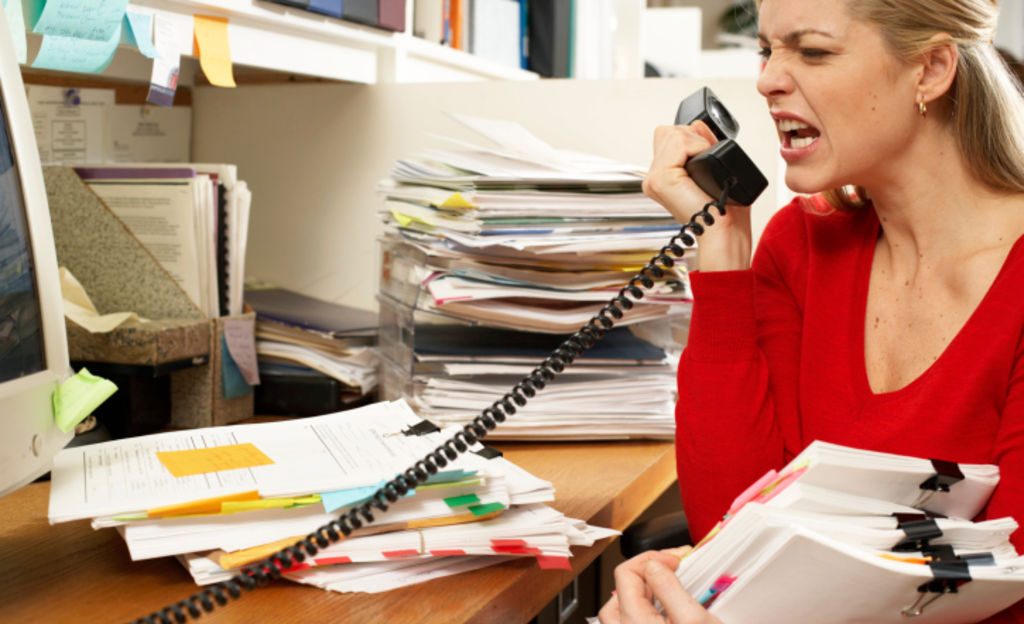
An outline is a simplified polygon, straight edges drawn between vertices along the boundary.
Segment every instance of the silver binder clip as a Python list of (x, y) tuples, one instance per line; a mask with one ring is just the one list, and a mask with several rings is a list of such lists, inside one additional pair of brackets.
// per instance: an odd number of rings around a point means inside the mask
[(945, 594), (941, 593), (930, 593), (926, 592), (920, 594), (918, 598), (913, 604), (903, 608), (900, 614), (905, 617), (914, 617), (922, 615), (925, 608), (939, 598)]

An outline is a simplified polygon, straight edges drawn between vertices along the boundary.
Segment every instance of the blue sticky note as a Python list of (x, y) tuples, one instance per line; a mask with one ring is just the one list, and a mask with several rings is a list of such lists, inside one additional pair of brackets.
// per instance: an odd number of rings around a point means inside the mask
[(429, 477), (426, 482), (427, 484), (450, 483), (461, 481), (476, 475), (476, 471), (456, 470), (450, 470), (446, 471), (440, 471)]
[(157, 54), (153, 41), (152, 15), (129, 10), (125, 12), (123, 30), (127, 44), (137, 48), (146, 58), (155, 59)]
[(100, 73), (111, 63), (120, 39), (120, 23), (108, 41), (99, 41), (51, 35), (44, 36), (37, 56), (31, 65), (36, 68), (88, 73)]
[(309, 0), (309, 9), (310, 11), (337, 18), (341, 18), (343, 10), (343, 0)]
[(128, 0), (91, 0), (87, 2), (80, 0), (47, 0), (37, 20), (32, 23), (33, 33), (99, 41), (108, 41), (114, 33), (119, 31)]
[(226, 339), (222, 336), (221, 345), (221, 359), (222, 363), (221, 372), (223, 391), (225, 399), (232, 399), (247, 395), (253, 391), (252, 387), (246, 381), (237, 365), (232, 357), (227, 345)]
[(384, 483), (383, 481), (376, 485), (345, 489), (320, 494), (322, 503), (326, 513), (330, 513), (338, 509), (361, 503), (369, 499)]
[(24, 65), (27, 61), (27, 41), (22, 2), (19, 0), (4, 0), (4, 7), (8, 24), (10, 35), (15, 48), (17, 62)]

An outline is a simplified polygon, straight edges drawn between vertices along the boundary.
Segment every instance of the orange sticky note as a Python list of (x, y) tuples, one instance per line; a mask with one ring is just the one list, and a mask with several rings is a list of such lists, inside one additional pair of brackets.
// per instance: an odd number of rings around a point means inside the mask
[(194, 17), (194, 52), (198, 57), (204, 73), (212, 85), (223, 87), (236, 87), (232, 70), (232, 64), (228, 39), (228, 18), (201, 15), (197, 14)]
[(177, 478), (205, 473), (239, 469), (274, 464), (272, 460), (251, 443), (240, 444), (178, 451), (157, 452), (158, 460)]
[(166, 506), (159, 507), (147, 510), (147, 516), (151, 518), (217, 514), (221, 512), (223, 503), (231, 501), (248, 501), (259, 500), (260, 496), (258, 490), (192, 501)]

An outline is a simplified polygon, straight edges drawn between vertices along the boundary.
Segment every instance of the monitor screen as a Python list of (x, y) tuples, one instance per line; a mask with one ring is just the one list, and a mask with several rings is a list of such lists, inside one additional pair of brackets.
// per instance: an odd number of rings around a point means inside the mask
[(29, 237), (26, 210), (18, 167), (13, 154), (8, 116), (4, 104), (0, 101), (0, 383), (42, 371), (46, 366), (39, 299), (37, 295), (35, 270)]

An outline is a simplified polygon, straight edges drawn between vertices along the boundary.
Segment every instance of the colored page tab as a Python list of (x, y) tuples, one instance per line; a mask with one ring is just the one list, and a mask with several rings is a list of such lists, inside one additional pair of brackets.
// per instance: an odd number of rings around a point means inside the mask
[(85, 73), (99, 73), (106, 69), (112, 60), (121, 36), (119, 21), (112, 36), (107, 40), (92, 40), (52, 35), (44, 36), (38, 53), (31, 67), (45, 69)]
[(463, 506), (477, 505), (481, 502), (479, 498), (476, 494), (467, 494), (467, 495), (445, 498), (444, 501), (450, 508), (455, 508)]
[(224, 18), (195, 14), (194, 19), (194, 44), (204, 73), (212, 85), (223, 87), (236, 87), (233, 76), (228, 37), (228, 20)]
[(258, 491), (248, 491), (235, 494), (215, 497), (149, 509), (147, 513), (150, 518), (168, 517), (194, 515), (217, 514), (221, 511), (223, 503), (234, 501), (251, 501), (260, 499)]
[(19, 0), (4, 0), (4, 6), (10, 34), (15, 49), (17, 62), (24, 65), (27, 61), (27, 40), (22, 2)]
[(460, 488), (479, 485), (483, 484), (483, 480), (479, 478), (466, 479), (466, 480), (450, 482), (428, 483), (417, 487), (418, 490), (437, 490), (455, 488)]
[(474, 470), (465, 470), (458, 469), (454, 470), (440, 471), (428, 477), (426, 484), (430, 485), (435, 484), (444, 484), (460, 482), (476, 475), (478, 473)]
[(252, 387), (247, 381), (240, 368), (231, 355), (226, 336), (222, 336), (221, 359), (221, 374), (223, 395), (227, 399), (233, 399), (248, 395), (253, 391)]
[(154, 59), (158, 57), (153, 38), (153, 20), (152, 15), (138, 12), (128, 9), (125, 14), (125, 20), (126, 24), (123, 28), (129, 45), (136, 47), (147, 58)]
[(254, 445), (250, 443), (177, 451), (164, 451), (156, 453), (158, 460), (177, 478), (212, 472), (241, 469), (273, 464), (273, 460), (267, 456)]
[(221, 514), (227, 514), (258, 510), (288, 508), (312, 504), (320, 502), (320, 498), (316, 495), (315, 497), (293, 498), (279, 498), (261, 499), (253, 501), (241, 501), (237, 502), (231, 501), (222, 503), (221, 508)]
[(273, 555), (282, 549), (293, 545), (305, 537), (301, 535), (286, 538), (269, 543), (239, 550), (229, 553), (222, 553), (213, 557), (218, 565), (224, 569), (229, 570), (241, 567)]
[(33, 25), (33, 33), (106, 42), (116, 33), (120, 38), (120, 27), (128, 0), (47, 0), (38, 19)]
[(74, 428), (117, 390), (117, 386), (110, 381), (91, 374), (87, 369), (83, 368), (75, 375), (66, 380), (58, 386), (52, 397), (55, 421), (59, 429), (66, 433), (71, 432)]
[(250, 385), (256, 385), (260, 384), (254, 334), (255, 318), (235, 318), (223, 320), (224, 334), (229, 352), (245, 380)]
[(364, 502), (372, 496), (383, 483), (377, 485), (353, 488), (323, 493), (320, 495), (324, 508), (325, 512), (330, 513), (338, 509)]
[(506, 507), (501, 503), (496, 502), (482, 505), (472, 505), (467, 508), (474, 516), (481, 516), (497, 512), (503, 511)]
[(541, 569), (547, 570), (551, 569), (572, 570), (568, 557), (558, 556), (551, 556), (537, 555), (536, 558), (538, 564)]

